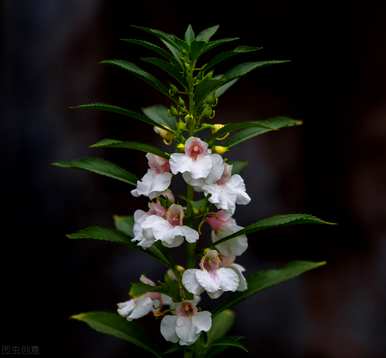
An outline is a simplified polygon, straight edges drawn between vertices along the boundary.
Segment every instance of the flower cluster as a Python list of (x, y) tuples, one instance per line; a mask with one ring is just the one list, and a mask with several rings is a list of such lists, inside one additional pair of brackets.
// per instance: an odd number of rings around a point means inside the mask
[[(212, 323), (211, 312), (200, 310), (198, 304), (201, 296), (205, 291), (211, 299), (216, 299), (226, 292), (242, 291), (247, 289), (247, 283), (243, 275), (245, 268), (234, 262), (236, 258), (244, 253), (249, 245), (246, 235), (240, 235), (216, 245), (217, 241), (242, 229), (232, 216), (235, 212), (236, 205), (247, 205), (250, 201), (242, 176), (232, 173), (232, 165), (228, 164), (220, 154), (213, 153), (206, 142), (197, 137), (192, 136), (184, 142), (184, 153), (173, 153), (167, 159), (150, 153), (146, 155), (149, 167), (148, 171), (137, 183), (136, 188), (130, 193), (137, 197), (141, 195), (150, 198), (147, 211), (136, 210), (134, 214), (133, 239), (142, 249), (147, 250), (158, 244), (171, 249), (180, 246), (185, 242), (191, 244), (202, 243), (202, 225), (207, 224), (211, 231), (211, 242), (208, 247), (203, 247), (197, 267), (183, 268), (168, 273), (180, 288), (178, 298), (164, 294), (155, 283), (143, 276), (139, 280), (149, 288), (146, 292), (118, 305), (118, 313), (129, 320), (140, 318), (151, 312), (157, 317), (162, 317), (160, 328), (162, 336), (168, 341), (182, 345), (191, 345), (197, 340), (201, 332), (208, 332)], [(173, 176), (180, 174), (193, 192), (200, 193), (206, 201), (206, 206), (199, 216), (188, 209), (192, 199), (184, 198), (182, 206), (177, 200), (170, 188)]]

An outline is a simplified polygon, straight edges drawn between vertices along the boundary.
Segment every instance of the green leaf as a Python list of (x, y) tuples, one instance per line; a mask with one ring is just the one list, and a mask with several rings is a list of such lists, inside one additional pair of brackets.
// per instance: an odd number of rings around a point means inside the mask
[(148, 292), (158, 292), (157, 287), (158, 286), (154, 286), (142, 283), (143, 282), (135, 282), (131, 284), (129, 293), (130, 297), (138, 297)]
[(196, 86), (195, 91), (195, 100), (197, 104), (199, 104), (203, 101), (204, 101), (207, 96), (213, 91), (221, 87), (224, 82), (223, 80), (219, 79), (205, 78)]
[(127, 141), (123, 141), (119, 140), (106, 138), (101, 140), (94, 144), (89, 147), (92, 148), (112, 148), (131, 149), (141, 151), (147, 153), (152, 153), (159, 156), (164, 158), (168, 158), (169, 154), (163, 151), (156, 147), (151, 145), (138, 142)]
[(71, 317), (73, 319), (84, 322), (93, 329), (101, 333), (113, 336), (126, 341), (139, 347), (157, 357), (161, 357), (161, 355), (157, 353), (158, 349), (152, 346), (152, 343), (147, 338), (145, 334), (139, 326), (134, 322), (130, 322), (117, 314), (108, 312), (96, 311), (94, 312), (90, 312), (78, 314)]
[(118, 106), (102, 103), (91, 103), (89, 104), (84, 104), (77, 106), (69, 107), (72, 109), (98, 110), (123, 115), (137, 120), (153, 126), (159, 126), (166, 130), (171, 131), (171, 129), (167, 127), (160, 123), (155, 122), (146, 116), (140, 113), (123, 108)]
[(122, 243), (128, 245), (133, 248), (137, 246), (133, 243), (132, 243), (130, 238), (117, 230), (96, 226), (92, 226), (80, 230), (74, 233), (65, 235), (70, 239), (91, 239), (98, 240), (115, 242)]
[(116, 229), (121, 232), (130, 237), (133, 237), (133, 230), (134, 220), (133, 216), (123, 216), (115, 215), (113, 216), (115, 227)]
[(158, 123), (159, 125), (160, 126), (169, 128), (169, 130), (174, 131), (176, 128), (176, 121), (175, 117), (171, 116), (168, 111), (168, 110), (165, 106), (159, 105), (153, 105), (155, 106), (150, 106), (142, 109), (143, 113), (148, 117), (154, 122)]
[(200, 54), (201, 55), (216, 48), (225, 44), (239, 40), (238, 36), (233, 38), (226, 38), (208, 42), (203, 48)]
[(221, 86), (216, 89), (215, 94), (216, 97), (220, 97), (221, 96), (231, 87), (238, 81), (238, 79), (234, 79), (230, 81), (226, 83), (227, 84)]
[(190, 47), (190, 45), (195, 38), (195, 35), (192, 26), (189, 24), (186, 31), (184, 36), (186, 44), (187, 43)]
[(196, 39), (197, 41), (201, 41), (208, 42), (212, 36), (216, 33), (219, 28), (219, 25), (215, 25), (215, 26), (210, 27), (201, 31), (197, 36)]
[(234, 49), (229, 51), (222, 52), (213, 57), (205, 66), (205, 70), (208, 71), (214, 67), (215, 66), (235, 56), (242, 54), (259, 51), (263, 48), (261, 47), (239, 46)]
[(123, 60), (115, 59), (110, 60), (104, 60), (99, 63), (113, 65), (128, 71), (145, 82), (165, 96), (169, 97), (168, 88), (164, 85), (155, 77), (149, 73), (145, 71), (133, 63)]
[(170, 54), (167, 51), (160, 47), (150, 42), (142, 40), (132, 39), (121, 39), (121, 41), (123, 41), (127, 43), (137, 45), (147, 49), (163, 57), (168, 60), (172, 58)]
[(186, 88), (186, 83), (185, 78), (183, 75), (183, 73), (180, 68), (176, 66), (171, 63), (158, 58), (153, 57), (150, 57), (146, 58), (142, 58), (143, 61), (151, 64), (157, 67), (162, 70), (177, 81), (183, 88)]
[(240, 174), (248, 165), (248, 161), (234, 161), (230, 163), (232, 166), (232, 174)]
[(288, 117), (277, 116), (270, 119), (258, 121), (246, 122), (231, 123), (227, 124), (216, 133), (216, 137), (220, 137), (225, 135), (227, 133), (233, 133), (229, 138), (224, 141), (222, 145), (224, 145), (228, 147), (232, 147), (256, 136), (264, 134), (279, 129), (301, 125), (302, 121), (293, 119)]
[(177, 62), (181, 65), (182, 65), (180, 58), (180, 54), (183, 50), (187, 50), (187, 46), (185, 42), (185, 41), (182, 40), (171, 34), (158, 30), (150, 28), (139, 26), (133, 26), (133, 27), (151, 34), (159, 38), (161, 41), (168, 49), (172, 54)]
[(226, 335), (232, 327), (234, 323), (235, 319), (235, 313), (230, 310), (225, 310), (214, 316), (211, 328), (207, 335), (208, 335), (207, 345), (208, 343), (209, 347), (212, 343)]
[(276, 215), (268, 218), (262, 219), (253, 224), (249, 225), (243, 229), (240, 230), (217, 241), (215, 244), (217, 245), (241, 235), (247, 235), (258, 231), (275, 228), (277, 227), (288, 226), (303, 224), (314, 224), (337, 225), (334, 223), (325, 221), (316, 217), (312, 215), (306, 214), (284, 214), (282, 215)]
[(246, 291), (236, 293), (230, 296), (217, 307), (215, 314), (219, 314), (222, 311), (230, 308), (249, 297), (260, 291), (289, 280), (300, 275), (305, 272), (317, 268), (326, 264), (326, 262), (292, 261), (282, 268), (258, 271), (252, 274), (247, 277), (248, 287)]
[(61, 161), (53, 163), (54, 166), (65, 168), (71, 168), (84, 170), (88, 171), (93, 172), (100, 175), (110, 177), (118, 180), (136, 186), (137, 179), (135, 175), (129, 172), (113, 163), (103, 159), (97, 158), (90, 157), (77, 160)]
[(247, 353), (248, 353), (248, 351), (246, 347), (242, 344), (240, 342), (243, 338), (244, 337), (239, 337), (227, 336), (229, 337), (224, 337), (217, 341), (212, 344), (209, 350), (208, 354), (208, 358), (216, 356), (221, 353), (230, 348), (234, 348), (242, 350)]
[(276, 64), (280, 64), (289, 62), (291, 61), (285, 60), (270, 60), (268, 61), (247, 62), (238, 65), (227, 71), (224, 75), (224, 80), (228, 81), (237, 78), (241, 77), (247, 74), (253, 70), (262, 67)]

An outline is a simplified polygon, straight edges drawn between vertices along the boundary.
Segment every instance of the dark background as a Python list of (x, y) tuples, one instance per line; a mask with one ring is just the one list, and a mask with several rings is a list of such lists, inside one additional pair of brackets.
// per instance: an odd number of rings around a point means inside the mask
[[(386, 8), (381, 1), (280, 1), (228, 2), (59, 0), (47, 1), (1, 1), (1, 138), (2, 146), (0, 187), (2, 208), (1, 223), (1, 345), (38, 345), (42, 356), (93, 357), (133, 357), (142, 353), (118, 340), (97, 334), (79, 323), (67, 320), (70, 315), (89, 310), (114, 310), (116, 302), (126, 300), (128, 283), (143, 272), (155, 279), (161, 278), (158, 265), (136, 253), (107, 243), (72, 242), (65, 239), (64, 234), (89, 225), (111, 225), (112, 214), (129, 214), (146, 201), (132, 198), (126, 185), (86, 173), (50, 167), (49, 162), (94, 154), (106, 157), (126, 166), (139, 175), (145, 171), (143, 156), (132, 152), (90, 150), (87, 146), (102, 138), (137, 139), (156, 144), (158, 140), (150, 129), (132, 121), (107, 114), (76, 112), (66, 109), (71, 105), (95, 101), (103, 101), (135, 109), (161, 101), (155, 92), (126, 73), (96, 63), (104, 58), (137, 58), (136, 49), (120, 42), (119, 38), (141, 36), (130, 24), (153, 27), (182, 35), (189, 22), (197, 30), (216, 24), (221, 24), (219, 37), (240, 36), (243, 44), (264, 46), (258, 58), (291, 59), (293, 63), (256, 71), (241, 81), (221, 99), (216, 121), (251, 120), (281, 114), (303, 119), (304, 126), (262, 136), (240, 145), (232, 155), (251, 163), (243, 175), (253, 202), (247, 207), (239, 207), (237, 218), (243, 226), (258, 218), (284, 212), (309, 212), (340, 224), (337, 228), (296, 228), (265, 233), (250, 239), (251, 249), (240, 260), (250, 271), (266, 264), (281, 264), (293, 259), (328, 260), (328, 266), (258, 295), (239, 305), (235, 333), (246, 336), (251, 357), (334, 357), (341, 358), (386, 357), (386, 77)], [(155, 326), (153, 337), (159, 335)]]

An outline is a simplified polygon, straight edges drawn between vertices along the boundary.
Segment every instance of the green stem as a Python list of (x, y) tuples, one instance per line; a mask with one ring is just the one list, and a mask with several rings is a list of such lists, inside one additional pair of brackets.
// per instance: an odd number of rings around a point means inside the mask
[(186, 350), (185, 352), (184, 350), (184, 358), (193, 358), (193, 352), (191, 351)]

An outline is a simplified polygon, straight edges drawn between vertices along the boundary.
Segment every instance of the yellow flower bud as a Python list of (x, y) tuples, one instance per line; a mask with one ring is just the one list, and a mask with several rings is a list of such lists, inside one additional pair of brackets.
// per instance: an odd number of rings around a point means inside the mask
[(212, 148), (214, 152), (219, 154), (223, 154), (229, 150), (229, 148), (224, 146), (215, 146)]
[(183, 152), (185, 149), (185, 145), (183, 143), (179, 143), (176, 147), (179, 151)]
[(217, 123), (218, 124), (213, 124), (211, 128), (211, 130), (212, 134), (216, 133), (225, 126), (223, 125), (225, 124), (221, 124)]

